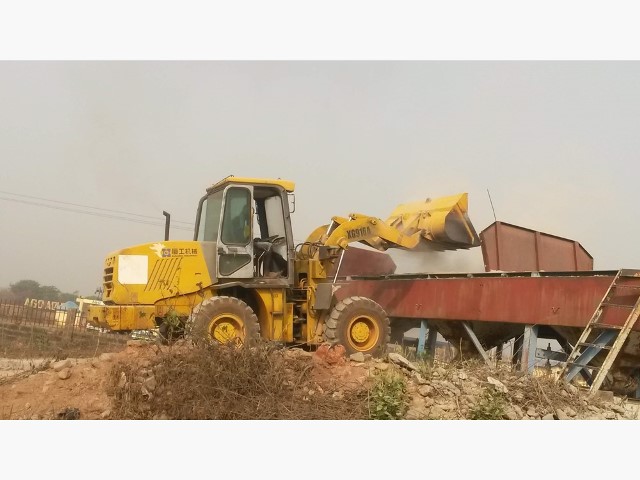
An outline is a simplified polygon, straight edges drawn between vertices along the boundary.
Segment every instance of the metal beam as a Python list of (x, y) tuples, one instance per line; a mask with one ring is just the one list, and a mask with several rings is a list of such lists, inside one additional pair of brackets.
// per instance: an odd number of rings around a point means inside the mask
[(480, 353), (485, 362), (488, 366), (492, 366), (491, 361), (487, 353), (482, 346), (479, 341), (475, 334), (468, 323), (469, 322), (461, 322), (467, 333), (469, 337), (479, 353)]
[(612, 340), (618, 335), (618, 332), (613, 330), (604, 330), (591, 344), (592, 346), (587, 347), (577, 358), (574, 362), (574, 364), (569, 367), (565, 376), (565, 380), (568, 384), (575, 376), (577, 374), (586, 367), (593, 358)]
[(545, 359), (561, 362), (566, 362), (567, 358), (568, 358), (568, 354), (561, 352), (553, 351), (548, 348), (546, 349), (536, 348), (536, 358)]

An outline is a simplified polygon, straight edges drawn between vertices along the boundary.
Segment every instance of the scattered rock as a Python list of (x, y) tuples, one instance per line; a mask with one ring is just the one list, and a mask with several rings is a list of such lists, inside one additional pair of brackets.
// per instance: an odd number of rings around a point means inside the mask
[(593, 405), (588, 405), (587, 408), (591, 411), (595, 413), (600, 413), (601, 410), (597, 407)]
[(57, 414), (58, 419), (69, 420), (76, 420), (80, 418), (80, 410), (76, 408), (72, 408), (68, 407), (63, 410)]
[(563, 410), (566, 415), (573, 418), (574, 417), (577, 415), (577, 412), (570, 407), (567, 407)]
[(519, 417), (520, 418), (521, 418), (525, 415), (524, 414), (521, 408), (517, 405), (513, 405), (513, 408), (515, 412), (516, 412)]
[(495, 390), (496, 390), (503, 393), (508, 393), (508, 389), (507, 388), (503, 383), (496, 379), (492, 377), (487, 377), (487, 381), (492, 385), (494, 386)]
[(557, 409), (556, 411), (556, 415), (558, 420), (569, 420), (571, 417), (566, 414), (563, 409)]
[(389, 364), (385, 363), (374, 363), (375, 370), (376, 369), (383, 371), (387, 370), (389, 368)]
[(553, 420), (555, 419), (553, 414), (549, 413), (551, 414), (547, 414), (541, 418), (543, 419), (541, 420)]
[(350, 360), (354, 362), (359, 362), (361, 363), (365, 361), (365, 357), (363, 353), (362, 352), (358, 352), (350, 355)]
[(425, 397), (432, 393), (434, 389), (432, 386), (428, 385), (423, 385), (418, 389), (418, 393), (423, 396)]
[(624, 407), (623, 407), (619, 405), (610, 405), (608, 408), (614, 412), (618, 413), (623, 415), (627, 413)]
[(418, 420), (423, 419), (427, 417), (427, 412), (425, 409), (417, 408), (410, 408), (405, 415), (405, 419), (410, 420)]
[(564, 388), (565, 388), (565, 391), (571, 395), (578, 395), (579, 391), (578, 388), (571, 384), (566, 384)]
[(345, 347), (339, 344), (330, 345), (328, 344), (323, 344), (319, 346), (314, 355), (314, 357), (330, 365), (344, 365), (346, 361), (345, 357), (346, 353)]
[(531, 417), (535, 418), (538, 414), (535, 408), (531, 407), (529, 407), (526, 412), (529, 417)]
[(414, 364), (401, 355), (397, 353), (388, 353), (388, 357), (390, 361), (398, 365), (408, 369), (412, 371), (417, 371), (418, 369)]
[(100, 416), (102, 419), (106, 419), (107, 418), (111, 415), (111, 411), (107, 409), (108, 410), (103, 411)]
[(60, 370), (57, 375), (59, 379), (65, 380), (71, 377), (71, 369), (69, 368), (65, 368), (61, 370)]
[(70, 359), (66, 359), (53, 363), (52, 365), (52, 369), (53, 367), (54, 371), (58, 372), (66, 368), (70, 368), (72, 366), (72, 362)]
[(445, 416), (445, 412), (440, 406), (436, 405), (435, 405), (431, 408), (430, 413), (430, 417), (438, 419), (442, 418)]
[(112, 360), (114, 355), (111, 353), (103, 353), (98, 357), (100, 361), (109, 362)]
[(464, 380), (468, 379), (468, 378), (467, 374), (463, 371), (459, 371), (458, 373), (458, 377), (460, 380)]
[(613, 403), (615, 398), (613, 393), (612, 391), (598, 390), (594, 396), (594, 397), (605, 402), (609, 403)]
[(439, 366), (435, 368), (434, 372), (438, 374), (439, 376), (443, 377), (447, 375), (447, 370), (444, 368), (440, 366)]
[(445, 380), (440, 382), (443, 388), (447, 389), (448, 391), (452, 393), (456, 396), (460, 396), (461, 392), (460, 391), (454, 384), (450, 382)]
[(517, 420), (521, 418), (515, 411), (514, 409), (508, 409), (505, 413), (503, 417), (504, 418), (510, 420)]
[(614, 412), (610, 411), (605, 411), (604, 414), (604, 418), (607, 419), (616, 419), (616, 415)]
[(155, 390), (157, 386), (157, 382), (155, 378), (155, 376), (151, 376), (144, 381), (144, 385), (148, 391), (153, 391)]
[(426, 407), (430, 407), (434, 405), (435, 402), (433, 398), (429, 397), (426, 397), (422, 400), (424, 400), (424, 404)]
[(49, 391), (50, 386), (48, 385), (44, 385), (42, 388), (42, 393), (47, 393), (48, 389)]
[(419, 385), (424, 385), (428, 384), (428, 381), (419, 373), (414, 371), (413, 373), (412, 371), (412, 375), (416, 380)]
[(619, 396), (614, 396), (613, 401), (614, 404), (617, 405), (621, 405), (622, 403), (622, 398), (618, 397)]

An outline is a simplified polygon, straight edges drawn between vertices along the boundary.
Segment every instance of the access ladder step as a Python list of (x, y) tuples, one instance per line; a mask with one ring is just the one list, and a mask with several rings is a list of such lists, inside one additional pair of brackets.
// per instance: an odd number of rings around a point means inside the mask
[(598, 366), (594, 366), (586, 364), (577, 363), (573, 362), (568, 362), (567, 365), (570, 366), (576, 366), (582, 368), (587, 368), (595, 370), (598, 370), (602, 367)]
[(635, 305), (631, 305), (619, 304), (607, 302), (600, 305), (603, 307), (608, 307), (623, 308), (632, 309), (636, 306)]
[(584, 343), (578, 343), (578, 346), (594, 347), (598, 348), (602, 350), (610, 350), (611, 348), (611, 346), (604, 346), (597, 344), (590, 343), (586, 343), (582, 342)]
[(621, 330), (625, 327), (617, 325), (612, 325), (597, 323), (593, 323), (589, 326), (592, 328), (597, 328), (615, 330)]

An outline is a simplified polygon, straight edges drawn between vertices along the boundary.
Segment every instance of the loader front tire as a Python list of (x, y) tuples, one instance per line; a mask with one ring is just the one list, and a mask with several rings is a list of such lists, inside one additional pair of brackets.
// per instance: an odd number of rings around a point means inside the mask
[(243, 301), (234, 297), (222, 296), (216, 296), (204, 301), (193, 310), (190, 320), (192, 337), (196, 342), (203, 341), (242, 346), (252, 344), (260, 338), (260, 327), (258, 319), (253, 310)]
[(374, 356), (381, 356), (384, 352), (390, 338), (390, 323), (387, 315), (380, 305), (367, 297), (352, 296), (338, 302), (332, 310), (324, 325), (324, 339), (331, 343), (338, 343), (344, 346), (347, 354), (360, 352), (370, 354)]

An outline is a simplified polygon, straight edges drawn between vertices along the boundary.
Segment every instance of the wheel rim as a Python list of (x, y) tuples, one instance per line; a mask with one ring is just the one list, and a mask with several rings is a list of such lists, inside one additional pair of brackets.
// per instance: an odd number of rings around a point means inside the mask
[(364, 315), (359, 315), (350, 320), (347, 327), (348, 337), (348, 341), (351, 347), (358, 351), (367, 351), (373, 348), (376, 344), (380, 336), (380, 329), (378, 324), (372, 317)]
[(244, 327), (242, 319), (236, 315), (228, 313), (224, 313), (213, 318), (209, 324), (208, 334), (211, 339), (221, 344), (234, 343), (243, 343), (244, 339)]

